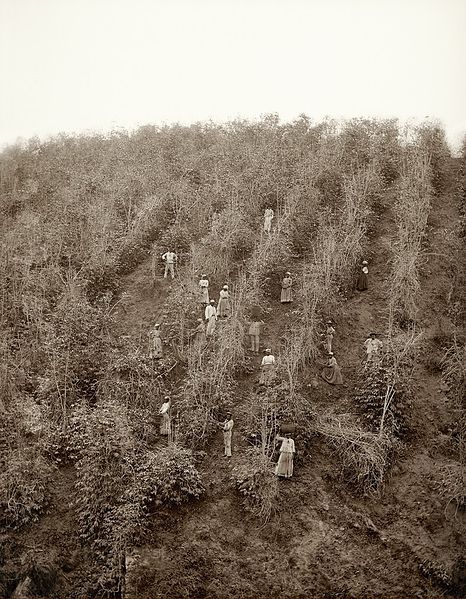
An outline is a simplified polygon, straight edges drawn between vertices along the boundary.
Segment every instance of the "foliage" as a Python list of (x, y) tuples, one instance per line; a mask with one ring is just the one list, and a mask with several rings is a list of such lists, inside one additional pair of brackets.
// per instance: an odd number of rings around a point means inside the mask
[(265, 522), (267, 522), (276, 506), (276, 501), (278, 497), (278, 482), (269, 458), (254, 448), (249, 450), (242, 463), (234, 467), (232, 475), (237, 490), (243, 497), (243, 504), (246, 510)]
[(152, 497), (157, 505), (162, 503), (170, 505), (178, 505), (189, 500), (199, 498), (204, 491), (204, 487), (199, 473), (194, 464), (192, 452), (176, 445), (170, 444), (169, 446), (159, 449), (156, 453), (148, 452), (138, 471), (138, 477), (147, 497)]
[(29, 522), (37, 520), (39, 515), (46, 505), (50, 496), (49, 484), (53, 473), (53, 468), (34, 447), (19, 447), (4, 454), (1, 461), (0, 482), (0, 511), (3, 525), (10, 527), (17, 528)]
[(390, 463), (393, 446), (393, 440), (385, 433), (373, 433), (365, 430), (351, 419), (349, 415), (334, 416), (330, 414), (316, 415), (313, 426), (314, 430), (330, 442), (340, 461), (341, 473), (349, 482), (353, 482), (367, 493), (372, 493), (377, 491), (383, 483), (386, 471)]

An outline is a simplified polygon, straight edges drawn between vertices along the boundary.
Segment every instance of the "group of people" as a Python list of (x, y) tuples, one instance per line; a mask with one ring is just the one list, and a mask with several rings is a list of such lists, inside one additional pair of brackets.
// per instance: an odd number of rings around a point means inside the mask
[[(204, 309), (203, 318), (198, 318), (193, 334), (195, 347), (200, 350), (206, 345), (207, 339), (213, 336), (219, 319), (227, 319), (231, 314), (231, 300), (228, 284), (222, 286), (217, 304), (209, 293), (209, 280), (206, 274), (202, 274), (198, 284), (200, 302)], [(330, 385), (341, 385), (343, 381), (341, 370), (333, 351), (333, 342), (336, 331), (333, 321), (327, 320), (323, 343), (328, 358), (320, 375)], [(280, 477), (289, 478), (293, 473), (293, 457), (295, 453), (295, 444), (289, 432), (276, 436), (276, 441), (281, 442), (279, 459), (275, 469), (275, 474)], [(276, 361), (271, 348), (266, 348), (261, 362), (259, 384), (267, 386), (272, 383), (275, 375)], [(375, 333), (371, 333), (364, 343), (367, 364), (377, 362), (380, 358), (383, 345)], [(234, 423), (231, 412), (227, 412), (224, 422), (218, 423), (223, 432), (225, 457), (232, 457), (232, 438)], [(260, 334), (264, 321), (255, 316), (250, 322), (248, 332), (250, 340), (250, 351), (256, 353), (260, 352)], [(167, 396), (160, 410), (161, 419), (160, 432), (164, 437), (171, 434), (171, 399)], [(162, 341), (160, 335), (160, 324), (156, 323), (151, 333), (150, 354), (151, 358), (161, 358), (163, 353)], [(291, 272), (287, 271), (282, 279), (280, 300), (282, 304), (289, 304), (293, 301)], [(177, 261), (177, 255), (172, 251), (167, 251), (162, 257), (165, 263), (164, 278), (174, 278), (174, 267)], [(356, 285), (357, 290), (364, 291), (368, 289), (368, 262), (363, 260)], [(264, 214), (264, 232), (270, 234), (275, 211), (268, 207)]]

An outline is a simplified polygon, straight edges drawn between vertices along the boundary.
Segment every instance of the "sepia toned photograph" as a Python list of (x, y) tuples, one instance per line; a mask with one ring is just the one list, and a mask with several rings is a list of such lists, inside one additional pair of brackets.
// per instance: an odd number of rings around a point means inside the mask
[(464, 0), (0, 0), (0, 599), (449, 599), (466, 597), (466, 6)]

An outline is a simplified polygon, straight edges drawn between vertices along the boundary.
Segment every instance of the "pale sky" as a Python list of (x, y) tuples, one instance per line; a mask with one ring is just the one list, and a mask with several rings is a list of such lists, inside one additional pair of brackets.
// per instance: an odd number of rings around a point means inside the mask
[(277, 112), (284, 121), (293, 119), (303, 112), (313, 119), (368, 116), (423, 119), (427, 116), (441, 119), (454, 146), (466, 130), (466, 90), (463, 82), (466, 71), (465, 0), (0, 0), (0, 144), (15, 142), (17, 137), (48, 136), (59, 132), (108, 131), (117, 127), (133, 128), (142, 124), (186, 123), (205, 120), (225, 121), (238, 117), (255, 119), (266, 113)]

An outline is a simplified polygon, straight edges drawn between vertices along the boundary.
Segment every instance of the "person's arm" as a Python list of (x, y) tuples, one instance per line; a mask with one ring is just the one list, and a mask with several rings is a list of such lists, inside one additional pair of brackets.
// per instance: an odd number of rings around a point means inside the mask
[(294, 440), (290, 440), (292, 441), (292, 453), (295, 453), (295, 445)]
[(164, 260), (165, 262), (167, 254), (168, 253), (164, 253), (162, 256), (162, 260)]

